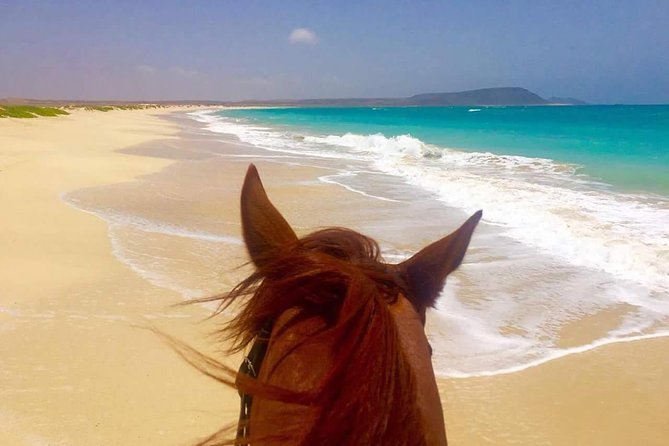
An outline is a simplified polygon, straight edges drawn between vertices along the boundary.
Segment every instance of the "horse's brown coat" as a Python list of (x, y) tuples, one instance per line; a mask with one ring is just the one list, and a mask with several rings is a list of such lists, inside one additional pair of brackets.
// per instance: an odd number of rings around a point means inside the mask
[(241, 208), (244, 239), (256, 271), (231, 292), (219, 297), (223, 308), (241, 296), (248, 296), (238, 316), (226, 329), (237, 350), (247, 347), (266, 320), (275, 320), (267, 354), (257, 381), (240, 376), (237, 383), (240, 389), (255, 396), (249, 424), (250, 438), (243, 441), (256, 445), (293, 444), (343, 445), (446, 445), (446, 436), (441, 405), (430, 357), (430, 350), (424, 330), (426, 308), (434, 305), (448, 274), (460, 265), (472, 234), (481, 216), (480, 210), (454, 233), (434, 243), (399, 265), (382, 263), (377, 243), (353, 231), (337, 228), (320, 231), (298, 239), (290, 226), (268, 199), (256, 169), (250, 165), (242, 191)]

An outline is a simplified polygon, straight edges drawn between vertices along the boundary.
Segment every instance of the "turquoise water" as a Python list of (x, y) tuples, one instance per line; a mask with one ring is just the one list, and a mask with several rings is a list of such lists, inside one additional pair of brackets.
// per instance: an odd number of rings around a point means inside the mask
[[(454, 377), (483, 376), (514, 372), (612, 343), (669, 336), (669, 196), (666, 192), (666, 107), (537, 107), (517, 108), (367, 109), (198, 110), (185, 114), (195, 122), (183, 126), (183, 138), (128, 152), (160, 156), (182, 159), (161, 172), (126, 183), (84, 189), (63, 196), (66, 202), (107, 221), (115, 256), (153, 284), (175, 291), (188, 298), (221, 292), (221, 265), (238, 265), (245, 261), (238, 220), (220, 209), (220, 191), (241, 188), (224, 172), (233, 164), (240, 174), (249, 162), (257, 162), (271, 198), (278, 187), (295, 186), (287, 219), (304, 232), (317, 227), (343, 224), (378, 239), (385, 260), (396, 264), (430, 242), (444, 236), (479, 208), (484, 211), (462, 267), (451, 276), (435, 309), (427, 313), (427, 333), (434, 350), (432, 359), (437, 375)], [(284, 173), (275, 178), (269, 164), (285, 165)], [(288, 173), (298, 166), (310, 167), (294, 177)], [(593, 181), (598, 172), (609, 184)]]
[[(247, 162), (255, 156), (272, 163), (309, 166), (319, 173), (318, 181), (366, 196), (371, 210), (375, 200), (393, 201), (391, 218), (382, 210), (381, 223), (368, 215), (359, 224), (382, 242), (383, 255), (395, 262), (413, 253), (432, 231), (440, 235), (478, 209), (484, 214), (467, 255), (467, 264), (452, 276), (436, 309), (428, 316), (428, 334), (436, 352), (433, 359), (437, 372), (451, 377), (509, 373), (613, 342), (669, 336), (669, 106), (586, 106), (582, 107), (520, 107), (253, 109), (198, 111), (189, 115), (228, 144), (232, 134), (242, 143), (230, 145), (242, 152), (232, 156), (222, 151), (225, 162)], [(561, 337), (578, 326), (582, 340), (577, 346)], [(608, 312), (616, 317), (601, 326), (592, 323)], [(327, 225), (335, 222), (335, 215), (328, 215)]]
[(348, 133), (366, 135), (381, 133), (387, 137), (409, 135), (431, 145), (471, 152), (488, 152), (499, 155), (509, 155), (548, 159), (579, 166), (577, 171), (627, 192), (648, 192), (669, 195), (669, 106), (644, 106), (624, 105), (620, 106), (538, 107), (416, 107), (396, 108), (302, 108), (226, 110), (218, 113), (222, 116), (236, 118), (244, 122), (306, 132), (318, 135), (343, 135)]
[(650, 286), (651, 291), (669, 292), (669, 118), (669, 106), (544, 106), (538, 107), (462, 107), (226, 109), (199, 116), (213, 132), (234, 134), (246, 143), (308, 163), (310, 159), (330, 159), (338, 168), (336, 182), (349, 189), (360, 185), (374, 189), (372, 181), (356, 181), (367, 169), (400, 178), (406, 183), (428, 192), (441, 203), (469, 212), (484, 208), (484, 220), (503, 229), (503, 234), (528, 246), (574, 265), (580, 265)]

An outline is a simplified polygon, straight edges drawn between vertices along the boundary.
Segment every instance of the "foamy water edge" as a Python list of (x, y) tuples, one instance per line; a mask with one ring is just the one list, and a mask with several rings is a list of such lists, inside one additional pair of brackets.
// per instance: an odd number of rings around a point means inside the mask
[[(234, 134), (246, 142), (274, 153), (286, 153), (302, 157), (306, 155), (321, 159), (327, 159), (367, 161), (373, 170), (398, 176), (424, 189), (440, 194), (445, 191), (430, 186), (424, 171), (420, 170), (419, 162), (426, 160), (436, 163), (443, 162), (432, 152), (439, 150), (407, 135), (396, 137), (387, 137), (383, 135), (331, 135), (324, 137), (302, 134), (298, 138), (293, 134), (276, 135), (272, 129), (256, 126), (252, 130), (238, 123), (227, 122), (221, 126), (221, 119), (197, 112), (190, 117), (206, 123), (210, 132)], [(114, 233), (115, 227), (130, 226), (141, 231), (163, 234), (215, 243), (242, 244), (240, 239), (142, 219), (120, 220), (112, 216), (82, 208), (62, 194), (61, 200), (72, 207), (97, 216), (108, 224), (108, 233), (115, 256), (152, 284), (178, 292), (186, 298), (198, 297), (202, 293), (197, 290), (183, 289), (123, 255), (123, 248)], [(450, 369), (444, 364), (434, 368), (439, 376), (458, 378), (498, 375), (519, 372), (570, 355), (583, 353), (603, 346), (620, 342), (632, 342), (669, 336), (669, 331), (660, 331), (653, 333), (642, 333), (645, 326), (638, 330), (628, 327), (626, 331), (617, 333), (614, 329), (607, 336), (585, 345), (561, 349), (544, 349), (541, 357), (513, 366), (490, 370), (481, 370), (471, 373)], [(507, 163), (510, 171), (519, 165), (531, 173), (554, 175), (559, 179), (562, 174), (574, 175), (577, 166), (560, 165), (551, 161), (519, 157), (500, 157), (490, 154), (467, 154), (462, 156), (453, 151), (451, 162), (465, 171), (472, 165), (494, 169), (499, 168), (501, 163)], [(345, 184), (347, 173), (343, 171), (337, 174), (321, 176), (318, 180), (340, 185), (351, 191), (375, 199), (398, 201), (391, 198), (374, 195)], [(668, 315), (667, 302), (629, 302), (635, 305), (648, 305), (652, 311), (663, 311)], [(450, 205), (470, 210), (460, 202), (444, 200)], [(306, 150), (296, 149), (301, 141), (312, 146)], [(508, 228), (508, 224), (493, 220), (491, 222)], [(645, 277), (635, 277), (634, 280), (644, 281)], [(588, 181), (575, 176), (575, 181)], [(410, 168), (415, 175), (406, 175)], [(465, 175), (460, 181), (469, 180)], [(260, 141), (253, 139), (261, 135)], [(491, 213), (487, 209), (486, 216)]]
[[(192, 118), (204, 123), (212, 132), (233, 134), (245, 142), (270, 151), (322, 158), (363, 160), (371, 154), (382, 155), (381, 161), (371, 162), (372, 166), (380, 171), (405, 178), (408, 182), (437, 193), (444, 192), (428, 184), (424, 171), (411, 164), (411, 159), (417, 160), (435, 158), (450, 158), (451, 164), (464, 168), (473, 166), (499, 168), (500, 163), (510, 170), (519, 166), (527, 171), (555, 177), (560, 180), (567, 176), (574, 185), (597, 185), (595, 181), (577, 175), (578, 166), (574, 166), (556, 163), (550, 160), (508, 156), (500, 156), (487, 153), (472, 153), (442, 150), (442, 156), (435, 156), (435, 148), (407, 135), (388, 137), (381, 135), (331, 135), (323, 137), (311, 135), (297, 137), (289, 134), (276, 134), (271, 128), (254, 125), (247, 125), (200, 112), (191, 114)], [(489, 376), (512, 373), (538, 366), (552, 360), (589, 351), (599, 347), (620, 342), (630, 342), (669, 336), (669, 331), (660, 331), (653, 333), (642, 333), (649, 325), (636, 329), (628, 327), (625, 333), (617, 333), (613, 330), (606, 336), (588, 344), (576, 347), (545, 351), (543, 357), (511, 367), (467, 373), (451, 370), (444, 372), (437, 371), (439, 375), (460, 378), (476, 376)], [(648, 273), (643, 268), (635, 274), (630, 274), (627, 279), (648, 285), (648, 276), (663, 295), (669, 288), (669, 274), (661, 270)], [(589, 262), (589, 258), (572, 258), (573, 251), (562, 256), (567, 260), (590, 267), (594, 267), (612, 274), (625, 273), (625, 268), (614, 268), (605, 264), (608, 256), (603, 256), (604, 263)], [(667, 302), (658, 300), (653, 302), (635, 301), (632, 295), (629, 304), (639, 305), (654, 312), (669, 313)], [(461, 200), (444, 200), (450, 205), (469, 211), (481, 205), (471, 206)], [(295, 150), (301, 140), (320, 146), (322, 150)], [(638, 199), (639, 207), (634, 211), (644, 213), (647, 197), (626, 196), (627, 199)], [(669, 246), (669, 239), (654, 240), (645, 246)], [(508, 226), (508, 222), (496, 221), (494, 211), (490, 222)], [(348, 187), (329, 176), (321, 179)], [(351, 153), (346, 153), (336, 150), (337, 146), (350, 149)], [(512, 230), (507, 233), (524, 241), (521, 234), (514, 234)], [(415, 167), (414, 174), (407, 174), (406, 167)], [(669, 215), (668, 209), (660, 209), (662, 215)], [(618, 251), (626, 255), (629, 251), (624, 248)], [(354, 192), (370, 196), (363, 191), (352, 190)], [(383, 153), (390, 145), (391, 153)], [(371, 196), (370, 198), (385, 199), (385, 197)], [(560, 247), (559, 243), (547, 248)], [(658, 220), (656, 228), (660, 228), (661, 224)], [(658, 259), (661, 267), (663, 259)], [(653, 272), (659, 273), (653, 277)]]

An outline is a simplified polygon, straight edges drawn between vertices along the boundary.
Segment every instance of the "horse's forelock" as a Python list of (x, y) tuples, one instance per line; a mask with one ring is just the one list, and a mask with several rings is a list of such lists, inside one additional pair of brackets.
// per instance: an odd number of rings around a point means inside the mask
[[(348, 229), (331, 228), (312, 233), (278, 253), (226, 295), (218, 296), (224, 307), (243, 295), (249, 297), (242, 305), (239, 313), (224, 330), (226, 337), (234, 341), (234, 350), (240, 350), (247, 346), (268, 320), (275, 320), (286, 311), (298, 308), (302, 313), (329, 321), (326, 331), (305, 342), (318, 342), (320, 336), (330, 336), (333, 347), (330, 371), (306, 401), (304, 392), (281, 391), (280, 399), (310, 406), (314, 414), (298, 429), (305, 444), (424, 444), (417, 407), (413, 372), (401, 348), (396, 327), (388, 305), (396, 300), (402, 291), (392, 272), (382, 261), (378, 244), (372, 239)], [(257, 382), (241, 390), (263, 399), (276, 399), (279, 395), (275, 387)], [(289, 325), (281, 331), (290, 330)]]
[(336, 258), (355, 263), (379, 262), (382, 261), (379, 247), (376, 241), (357, 232), (346, 228), (327, 228), (313, 233), (306, 236), (300, 240), (299, 245), (304, 249), (315, 251), (322, 252)]

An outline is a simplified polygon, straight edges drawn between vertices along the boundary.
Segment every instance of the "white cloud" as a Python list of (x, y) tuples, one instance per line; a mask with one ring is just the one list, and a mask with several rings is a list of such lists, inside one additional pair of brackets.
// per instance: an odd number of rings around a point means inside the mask
[(318, 37), (314, 31), (310, 29), (306, 28), (295, 28), (291, 33), (289, 37), (289, 42), (293, 44), (299, 44), (316, 45), (319, 41)]

